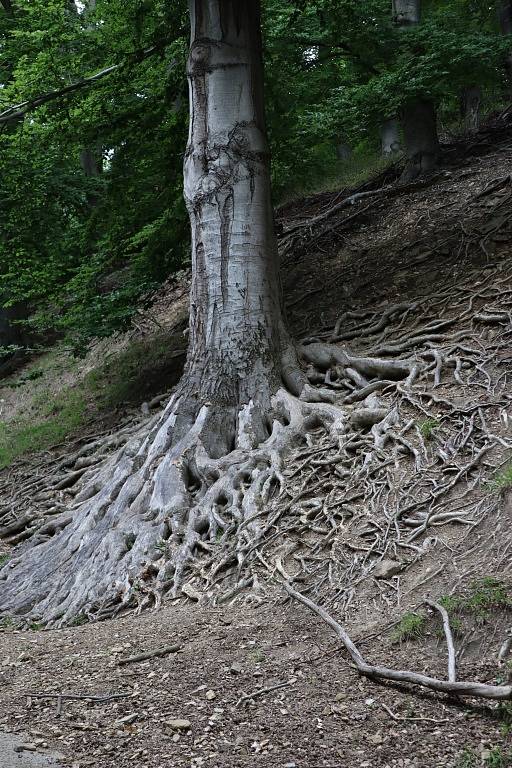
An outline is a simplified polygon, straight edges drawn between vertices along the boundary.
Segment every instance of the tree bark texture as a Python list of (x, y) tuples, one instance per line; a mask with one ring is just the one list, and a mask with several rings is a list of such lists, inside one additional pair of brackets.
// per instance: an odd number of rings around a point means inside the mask
[(478, 86), (471, 86), (463, 90), (461, 101), (465, 132), (471, 134), (477, 133), (480, 128), (481, 117), (482, 89)]
[(381, 150), (383, 156), (388, 157), (398, 153), (401, 149), (400, 126), (398, 121), (395, 117), (387, 120), (382, 123), (380, 128)]
[(411, 102), (404, 107), (402, 116), (404, 139), (407, 157), (407, 163), (401, 178), (401, 182), (408, 182), (419, 176), (432, 170), (436, 167), (438, 161), (440, 148), (437, 130), (437, 117), (435, 106), (432, 101), (418, 99)]
[(274, 234), (270, 184), (270, 157), (265, 126), (259, 2), (252, 0), (191, 0), (191, 44), (188, 68), (190, 99), (190, 132), (184, 167), (184, 191), (192, 229), (192, 279), (190, 313), (190, 343), (185, 375), (189, 388), (197, 394), (198, 404), (212, 403), (236, 413), (240, 405), (256, 399), (264, 408), (281, 383), (281, 352), (283, 340), (283, 325), (281, 319), (277, 248)]
[(393, 20), (396, 25), (405, 27), (419, 24), (421, 19), (421, 0), (392, 0), (392, 4)]

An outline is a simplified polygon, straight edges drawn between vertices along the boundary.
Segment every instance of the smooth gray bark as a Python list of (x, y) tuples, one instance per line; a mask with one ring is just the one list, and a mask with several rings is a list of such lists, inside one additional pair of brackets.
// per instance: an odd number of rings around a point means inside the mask
[(398, 153), (401, 149), (400, 127), (399, 122), (396, 118), (386, 120), (382, 123), (380, 128), (381, 150), (383, 156), (388, 157)]
[(421, 0), (392, 0), (392, 10), (394, 23), (399, 26), (409, 26), (419, 24), (421, 20)]
[(190, 0), (191, 44), (188, 68), (190, 99), (190, 132), (184, 167), (184, 191), (192, 229), (192, 279), (190, 313), (190, 343), (185, 379), (199, 406), (207, 401), (224, 409), (223, 427), (216, 430), (217, 438), (224, 433), (214, 452), (226, 451), (234, 436), (237, 414), (241, 405), (254, 401), (264, 411), (281, 382), (288, 343), (281, 318), (277, 248), (274, 234), (270, 184), (270, 154), (266, 136), (259, 3), (252, 0)]
[[(418, 97), (405, 104), (402, 110), (402, 122), (405, 150), (407, 160), (405, 168), (401, 178), (401, 182), (408, 182), (424, 173), (433, 169), (437, 164), (440, 150), (437, 129), (437, 116), (434, 103), (430, 99)], [(392, 0), (392, 4), (395, 24), (401, 28), (406, 29), (419, 24), (421, 20), (421, 0)]]
[[(502, 35), (507, 36), (512, 35), (512, 0), (498, 0), (498, 5), (497, 9), (500, 28)], [(509, 82), (509, 89), (512, 90), (512, 48), (506, 57), (505, 64)]]
[(482, 91), (479, 86), (470, 86), (464, 90), (461, 98), (465, 132), (471, 134), (477, 133), (480, 128), (481, 118)]

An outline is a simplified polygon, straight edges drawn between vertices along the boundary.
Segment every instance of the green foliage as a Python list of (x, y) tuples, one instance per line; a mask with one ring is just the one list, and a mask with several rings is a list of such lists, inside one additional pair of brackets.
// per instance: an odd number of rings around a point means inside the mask
[(10, 559), (10, 555), (6, 553), (0, 555), (0, 568), (4, 566), (9, 560)]
[(454, 768), (476, 768), (479, 766), (480, 762), (476, 753), (471, 748), (466, 748), (458, 757), (455, 763)]
[(498, 473), (494, 479), (489, 483), (489, 489), (495, 492), (502, 492), (512, 488), (512, 463), (505, 467), (505, 469)]
[(418, 428), (419, 426), (420, 433), (425, 440), (432, 440), (435, 434), (435, 430), (440, 426), (438, 421), (434, 419), (427, 419), (419, 423)]
[(512, 608), (512, 597), (508, 586), (494, 577), (489, 576), (481, 578), (470, 583), (468, 593), (464, 595), (452, 595), (442, 597), (439, 601), (449, 614), (468, 614), (480, 621), (485, 620), (491, 610), (506, 610)]
[(424, 616), (414, 612), (410, 612), (403, 615), (400, 621), (394, 630), (392, 637), (393, 642), (404, 642), (408, 640), (414, 640), (422, 637), (425, 632), (426, 626), (426, 620)]

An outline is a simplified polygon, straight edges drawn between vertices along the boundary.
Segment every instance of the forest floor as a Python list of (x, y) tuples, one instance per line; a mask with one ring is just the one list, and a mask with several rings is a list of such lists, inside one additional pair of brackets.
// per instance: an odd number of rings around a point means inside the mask
[[(369, 349), (392, 356), (403, 343), (420, 360), (432, 355), (432, 376), (440, 374), (430, 394), (420, 389), (400, 404), (401, 423), (417, 431), (395, 428), (405, 455), (382, 452), (382, 460), (393, 457), (386, 479), (402, 490), (407, 509), (416, 509), (414, 497), (428, 487), (442, 490), (454, 476), (460, 481), (447, 490), (445, 511), (424, 519), (411, 517), (412, 539), (393, 539), (381, 510), (396, 499), (357, 468), (358, 485), (340, 499), (353, 516), (336, 519), (334, 548), (329, 513), (306, 532), (295, 525), (342, 491), (332, 484), (334, 463), (312, 467), (313, 479), (293, 469), (292, 500), (305, 491), (297, 510), (280, 510), (282, 533), (264, 555), (283, 572), (292, 574), (347, 627), (363, 654), (374, 663), (446, 677), (446, 647), (441, 624), (422, 601), (443, 599), (450, 613), (458, 655), (458, 679), (501, 683), (511, 674), (510, 663), (498, 664), (498, 655), (512, 626), (512, 498), (510, 492), (510, 418), (512, 250), (512, 123), (501, 119), (473, 139), (452, 144), (438, 173), (421, 183), (397, 189), (391, 168), (351, 197), (354, 191), (320, 194), (278, 210), (285, 299), (289, 322), (297, 337), (344, 341), (361, 355)], [(259, 767), (264, 768), (438, 768), (505, 768), (512, 765), (512, 706), (457, 699), (404, 686), (379, 684), (357, 676), (327, 625), (287, 597), (277, 583), (267, 583), (260, 595), (239, 596), (220, 605), (182, 598), (164, 603), (163, 610), (44, 632), (36, 625), (22, 629), (6, 621), (0, 631), (0, 728), (1, 768), (32, 768), (52, 764), (77, 768)], [(0, 390), (4, 427), (20, 444), (0, 475), (0, 510), (46, 510), (70, 500), (73, 488), (64, 487), (38, 498), (46, 477), (86, 439), (146, 419), (179, 376), (183, 360), (187, 275), (162, 289), (149, 313), (141, 317), (129, 334), (96, 345), (79, 364), (60, 346), (11, 376)], [(314, 429), (289, 466), (302, 468), (310, 450), (329, 456), (326, 438)], [(23, 445), (56, 435), (56, 445), (27, 458)], [(36, 694), (125, 697), (103, 701), (64, 700), (37, 698)], [(180, 648), (164, 655), (123, 664), (123, 658), (172, 646)], [(287, 545), (303, 535), (312, 557), (294, 557)], [(6, 558), (21, 528), (0, 544)], [(370, 330), (395, 305), (389, 324)], [(38, 433), (29, 430), (35, 413), (42, 419)], [(393, 404), (398, 393), (383, 391), (383, 402)], [(61, 435), (57, 417), (72, 414)], [(485, 449), (481, 464), (464, 464)], [(75, 422), (80, 434), (65, 433)]]

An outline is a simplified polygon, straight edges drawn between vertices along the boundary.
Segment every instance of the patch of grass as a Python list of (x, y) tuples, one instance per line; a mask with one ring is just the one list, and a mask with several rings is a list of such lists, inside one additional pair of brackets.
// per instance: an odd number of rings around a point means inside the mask
[(161, 333), (143, 342), (131, 343), (127, 349), (113, 354), (99, 366), (88, 373), (73, 386), (63, 390), (53, 397), (48, 390), (52, 380), (59, 376), (62, 368), (70, 369), (72, 362), (66, 358), (62, 361), (62, 351), (55, 351), (54, 356), (49, 353), (45, 359), (39, 362), (39, 367), (25, 374), (23, 378), (24, 383), (45, 377), (45, 386), (36, 388), (30, 403), (30, 407), (20, 418), (7, 422), (0, 421), (0, 469), (10, 465), (14, 460), (23, 455), (46, 449), (67, 439), (95, 417), (127, 404), (138, 405), (177, 383), (182, 373), (186, 343), (180, 328), (174, 335)]
[(503, 751), (501, 747), (497, 746), (492, 748), (484, 760), (484, 765), (488, 768), (510, 768), (512, 765), (512, 750)]
[(14, 620), (10, 617), (3, 617), (0, 621), (0, 629), (7, 629), (12, 628), (16, 625), (15, 624)]
[(484, 766), (484, 768), (511, 768), (512, 764), (512, 751), (509, 750), (505, 751), (499, 746), (495, 746), (488, 750), (482, 752), (481, 759), (474, 749), (467, 748), (460, 754), (456, 761), (454, 768), (476, 768), (479, 766)]
[(413, 612), (409, 612), (404, 614), (392, 634), (392, 642), (403, 642), (409, 640), (419, 639), (424, 633), (426, 628), (426, 618), (420, 614)]
[(41, 631), (44, 629), (44, 625), (42, 623), (38, 622), (31, 622), (28, 626), (29, 630), (34, 631)]
[(266, 657), (262, 649), (257, 648), (248, 653), (248, 658), (254, 663), (261, 663), (265, 661)]
[(454, 768), (476, 768), (479, 764), (478, 758), (474, 750), (470, 749), (465, 749), (458, 757), (455, 764)]
[(6, 553), (1, 555), (0, 556), (0, 568), (6, 564), (9, 560), (10, 558), (10, 554)]
[(68, 622), (68, 626), (71, 627), (78, 627), (88, 623), (88, 619), (86, 615), (82, 613), (80, 613), (75, 616)]
[(345, 160), (336, 160), (330, 164), (330, 169), (321, 173), (310, 175), (308, 179), (294, 184), (293, 190), (286, 186), (282, 191), (277, 202), (279, 206), (297, 199), (324, 192), (333, 192), (341, 189), (347, 191), (347, 195), (350, 194), (350, 190), (355, 188), (377, 176), (393, 163), (392, 159), (382, 157), (379, 153), (372, 153), (367, 150), (363, 153), (355, 152), (351, 157)]
[(504, 610), (512, 608), (512, 597), (506, 584), (491, 576), (487, 576), (471, 582), (469, 586), (469, 592), (465, 595), (452, 595), (442, 597), (439, 601), (451, 616), (451, 624), (454, 620), (452, 614), (470, 614), (478, 620), (485, 620), (491, 610)]
[(497, 474), (493, 480), (489, 482), (488, 487), (490, 491), (497, 492), (502, 492), (511, 488), (512, 488), (512, 462), (501, 471)]
[(39, 418), (32, 422), (27, 419), (6, 423), (0, 421), (0, 469), (8, 466), (15, 459), (24, 454), (45, 449), (52, 445), (60, 442), (70, 434), (78, 429), (85, 422), (86, 402), (83, 393), (71, 389), (63, 392), (57, 397), (50, 401)]
[(436, 430), (440, 425), (438, 421), (434, 419), (427, 419), (421, 422), (420, 422), (418, 426), (420, 433), (425, 440), (429, 441), (433, 439)]

